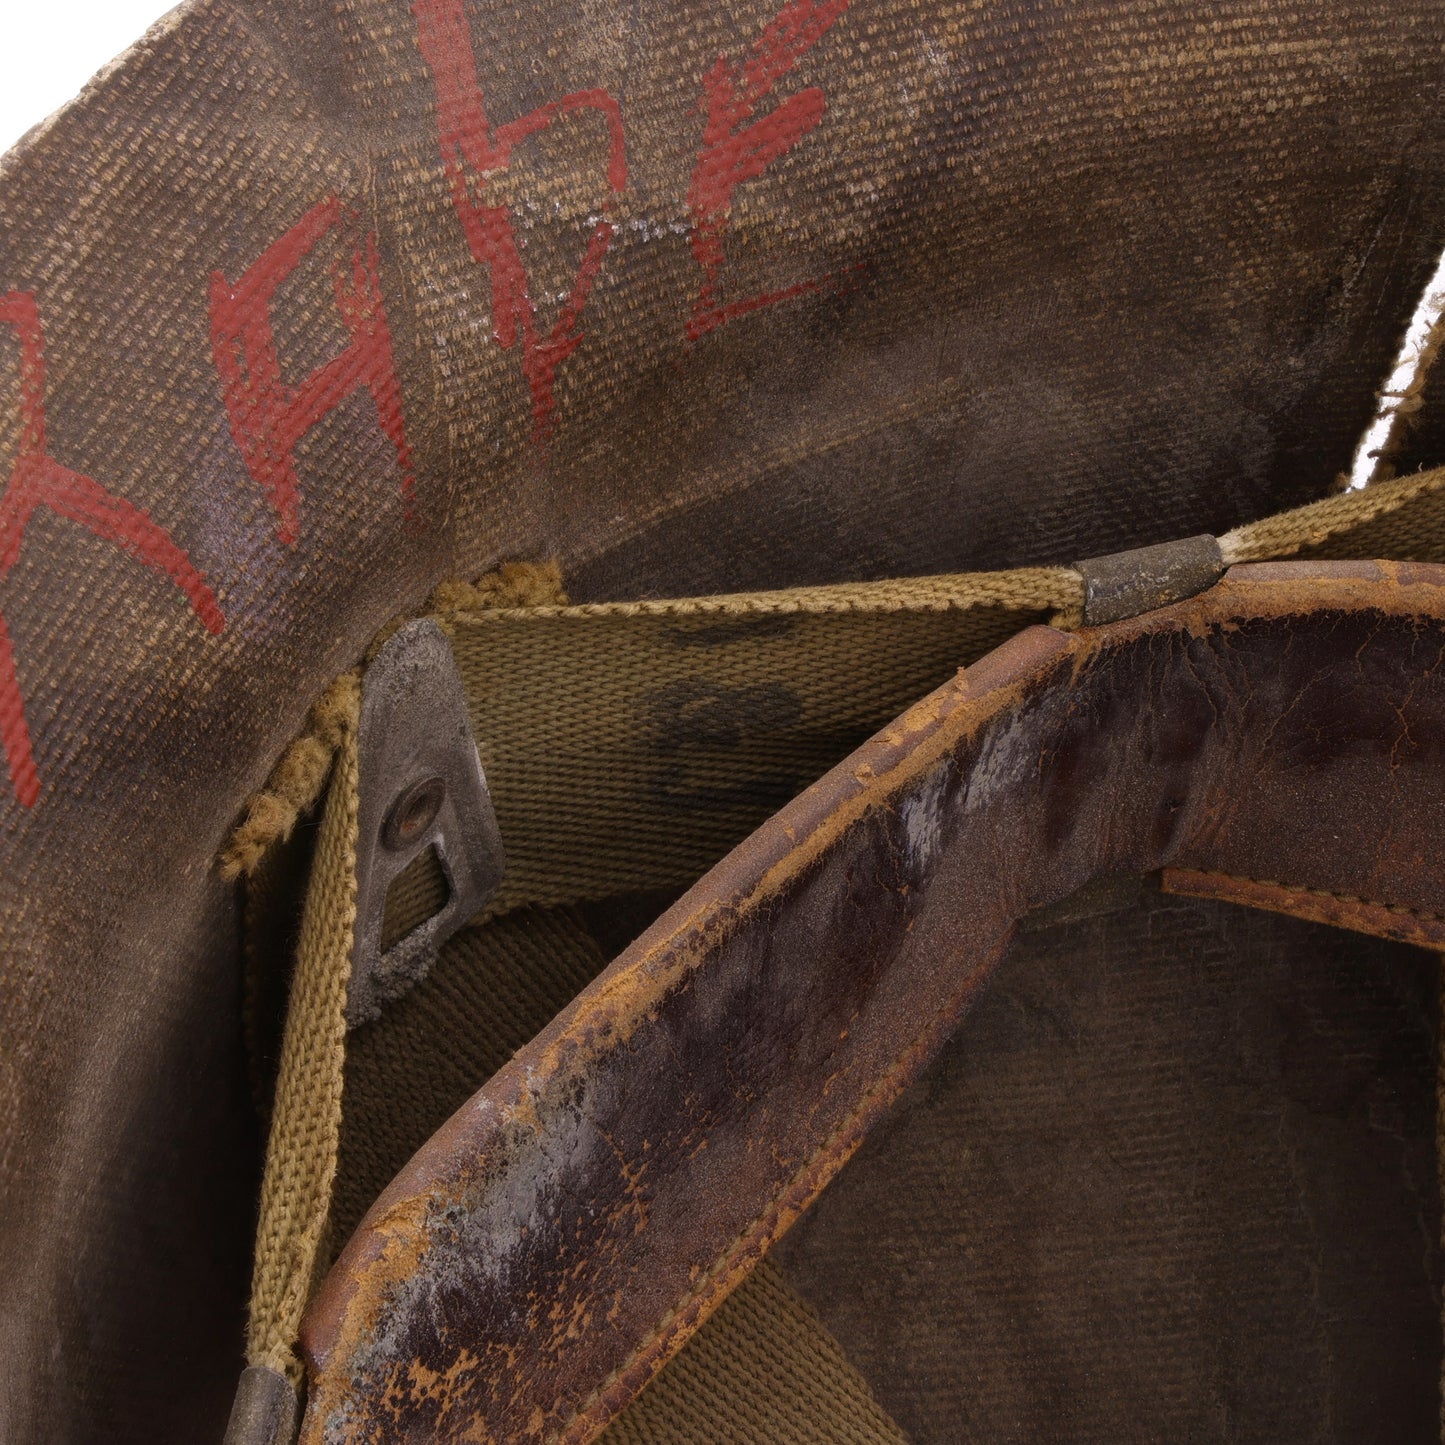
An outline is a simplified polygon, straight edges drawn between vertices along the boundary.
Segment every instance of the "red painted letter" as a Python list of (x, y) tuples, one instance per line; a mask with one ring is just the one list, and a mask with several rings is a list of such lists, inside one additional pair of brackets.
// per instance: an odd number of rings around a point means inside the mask
[[(279, 512), (278, 539), (289, 545), (297, 539), (300, 497), (294, 450), (303, 435), (357, 388), (365, 385), (375, 402), (381, 426), (396, 448), (404, 501), (409, 514), (414, 479), (388, 325), (378, 277), (379, 264), (374, 234), (360, 239), (356, 214), (334, 197), (317, 205), (260, 256), (234, 286), (219, 272), (212, 273), (210, 299), (213, 358), (221, 378), (233, 436), (251, 474)], [(337, 228), (352, 241), (349, 271), (338, 257), (332, 268), (336, 302), (351, 341), (339, 354), (294, 388), (283, 380), (270, 317), (273, 294), (327, 233)]]
[(813, 86), (780, 101), (766, 116), (753, 121), (755, 109), (847, 8), (848, 0), (789, 0), (737, 67), (731, 67), (721, 55), (705, 77), (706, 115), (703, 138), (688, 195), (693, 221), (692, 252), (704, 275), (686, 330), (692, 341), (738, 317), (791, 298), (819, 291), (831, 281), (827, 276), (726, 304), (719, 304), (716, 287), (725, 261), (724, 240), (736, 186), (759, 176), (817, 125), (827, 109), (823, 92)]
[(613, 235), (612, 223), (604, 218), (596, 223), (574, 282), (549, 333), (538, 336), (536, 311), (508, 207), (483, 204), (490, 177), (507, 170), (514, 147), (568, 112), (593, 110), (603, 118), (609, 132), (608, 184), (613, 198), (625, 189), (627, 173), (622, 122), (618, 103), (603, 89), (574, 92), (493, 130), (488, 120), (474, 58), (472, 38), (461, 0), (414, 0), (419, 48), (433, 75), (437, 101), (440, 147), (455, 207), (474, 259), (490, 268), (495, 339), (507, 349), (521, 336), (523, 373), (531, 395), (534, 442), (545, 445), (555, 414), (554, 386), (557, 369), (584, 339), (576, 326)]
[[(0, 505), (0, 579), (4, 578), (19, 559), (25, 530), (34, 511), (40, 506), (79, 524), (170, 579), (181, 589), (201, 623), (213, 634), (221, 632), (225, 621), (212, 591), (184, 552), (146, 513), (105, 490), (92, 479), (61, 466), (46, 451), (44, 341), (34, 294), (13, 290), (0, 297), (0, 323), (12, 327), (20, 346), (19, 392), (21, 429), (18, 451)], [(38, 799), (40, 782), (33, 755), (8, 627), (0, 615), (0, 738), (13, 788), (21, 805), (32, 808)]]

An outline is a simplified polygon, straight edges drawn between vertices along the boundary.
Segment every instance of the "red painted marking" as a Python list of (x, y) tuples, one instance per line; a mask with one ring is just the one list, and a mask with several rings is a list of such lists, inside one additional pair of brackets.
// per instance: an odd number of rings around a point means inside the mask
[(493, 130), (487, 116), (475, 62), (472, 34), (460, 0), (413, 0), (420, 50), (434, 77), (440, 147), (455, 207), (474, 260), (490, 269), (495, 339), (507, 349), (521, 336), (523, 373), (531, 396), (534, 442), (544, 447), (555, 419), (554, 387), (557, 370), (585, 339), (577, 324), (609, 246), (614, 226), (605, 218), (596, 222), (571, 288), (551, 329), (542, 337), (538, 335), (536, 312), (509, 208), (483, 203), (490, 178), (508, 169), (514, 147), (568, 113), (591, 110), (602, 116), (610, 135), (607, 179), (611, 194), (607, 204), (624, 190), (627, 178), (623, 125), (618, 102), (602, 88), (574, 92)]
[(12, 786), (20, 803), (27, 808), (33, 807), (38, 799), (40, 784), (24, 713), (23, 700), (15, 670), (13, 650), (5, 619), (0, 614), (0, 744), (7, 758)]
[[(38, 506), (78, 523), (173, 581), (182, 590), (200, 621), (213, 635), (223, 631), (224, 617), (208, 584), (180, 547), (145, 512), (105, 490), (94, 480), (60, 465), (47, 453), (43, 334), (34, 294), (13, 290), (0, 297), (0, 323), (12, 327), (21, 346), (19, 379), (21, 435), (11, 474), (0, 503), (0, 581), (19, 560), (26, 526)], [(0, 743), (8, 763), (10, 779), (19, 802), (28, 809), (38, 801), (40, 780), (33, 756), (10, 636), (4, 617), (0, 615)]]
[[(375, 234), (359, 237), (357, 214), (334, 197), (316, 205), (259, 257), (233, 286), (220, 272), (212, 272), (210, 292), (211, 334), (214, 361), (221, 378), (232, 434), (250, 473), (279, 512), (278, 540), (291, 545), (298, 536), (300, 489), (294, 452), (303, 435), (360, 386), (365, 386), (375, 402), (381, 427), (396, 448), (404, 503), (410, 518), (414, 480), (387, 318), (379, 282), (379, 260)], [(277, 288), (330, 231), (339, 230), (352, 241), (349, 270), (338, 256), (333, 265), (335, 300), (351, 342), (338, 354), (294, 388), (283, 380), (269, 311)]]
[(693, 222), (691, 248), (704, 276), (686, 328), (690, 342), (735, 319), (765, 307), (838, 284), (831, 274), (722, 305), (718, 299), (718, 282), (725, 263), (725, 240), (736, 186), (756, 178), (818, 125), (827, 108), (823, 90), (811, 86), (779, 102), (765, 117), (753, 120), (756, 108), (847, 8), (848, 0), (789, 0), (737, 66), (729, 66), (726, 56), (720, 56), (705, 77), (706, 118), (702, 140), (688, 193)]

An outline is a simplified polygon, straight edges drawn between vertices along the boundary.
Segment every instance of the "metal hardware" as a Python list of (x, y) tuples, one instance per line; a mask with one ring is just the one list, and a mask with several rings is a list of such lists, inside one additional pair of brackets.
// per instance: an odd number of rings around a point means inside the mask
[(266, 1366), (257, 1365), (246, 1368), (241, 1374), (222, 1445), (291, 1445), (296, 1440), (299, 1428), (300, 1408), (296, 1390), (285, 1376)]
[(1090, 559), (1073, 564), (1085, 581), (1084, 625), (1091, 626), (1121, 621), (1186, 599), (1211, 588), (1227, 570), (1217, 541), (1212, 535), (1202, 535)]
[(405, 849), (421, 835), (435, 819), (445, 798), (445, 782), (439, 777), (431, 777), (423, 780), (407, 790), (395, 803), (383, 827), (382, 840), (386, 847), (394, 851)]
[[(350, 1028), (378, 1017), (383, 1005), (405, 993), (428, 973), (440, 945), (485, 906), (501, 883), (504, 864), (501, 838), (469, 723), (465, 693), (447, 637), (433, 620), (421, 619), (403, 626), (382, 648), (364, 676), (358, 739), (359, 779), (357, 865), (357, 923), (346, 1014)], [(451, 892), (445, 907), (383, 952), (381, 942), (388, 890), (397, 877), (429, 847), (434, 850)]]

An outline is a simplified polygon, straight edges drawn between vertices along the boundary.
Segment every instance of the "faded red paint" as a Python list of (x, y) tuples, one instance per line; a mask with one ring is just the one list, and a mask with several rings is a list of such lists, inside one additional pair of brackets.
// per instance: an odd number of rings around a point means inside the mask
[(490, 179), (509, 167), (513, 148), (568, 113), (594, 111), (604, 119), (609, 138), (607, 177), (609, 203), (625, 189), (627, 174), (623, 124), (618, 102), (604, 89), (573, 92), (493, 130), (488, 119), (475, 62), (472, 36), (461, 0), (414, 0), (419, 48), (432, 73), (436, 93), (440, 147), (455, 208), (474, 260), (490, 269), (494, 336), (505, 349), (521, 338), (523, 372), (530, 392), (534, 442), (545, 446), (555, 419), (555, 380), (558, 369), (585, 337), (577, 326), (611, 241), (614, 226), (605, 218), (596, 222), (571, 288), (551, 329), (539, 336), (536, 310), (510, 209), (483, 203)]
[[(4, 494), (0, 498), (0, 581), (19, 560), (26, 528), (35, 510), (40, 506), (81, 525), (172, 580), (182, 590), (201, 623), (213, 634), (221, 633), (225, 620), (211, 589), (185, 553), (145, 512), (111, 493), (90, 478), (60, 465), (47, 452), (43, 334), (34, 293), (13, 290), (0, 297), (0, 323), (12, 327), (20, 346), (19, 396), (21, 429), (17, 453)], [(0, 735), (13, 788), (20, 803), (31, 808), (38, 801), (40, 781), (33, 754), (8, 626), (0, 614)]]
[(837, 284), (834, 276), (824, 276), (724, 304), (718, 301), (719, 280), (726, 260), (725, 243), (734, 192), (740, 184), (755, 179), (818, 125), (827, 108), (822, 89), (811, 86), (779, 102), (765, 117), (753, 120), (756, 108), (847, 8), (848, 0), (789, 0), (736, 67), (721, 55), (704, 78), (706, 117), (702, 141), (688, 192), (693, 224), (690, 248), (704, 275), (687, 324), (688, 339), (694, 341), (742, 315)]
[[(410, 516), (414, 482), (388, 323), (379, 280), (379, 260), (375, 234), (360, 237), (357, 214), (333, 196), (312, 208), (232, 285), (221, 272), (212, 272), (210, 292), (211, 336), (214, 361), (222, 380), (232, 434), (250, 473), (279, 512), (278, 539), (294, 544), (299, 528), (300, 490), (294, 450), (304, 435), (357, 388), (365, 386), (375, 403), (380, 425), (396, 449), (404, 503)], [(338, 255), (333, 265), (335, 300), (351, 342), (337, 355), (294, 388), (283, 380), (271, 320), (271, 304), (276, 291), (327, 234), (335, 229), (352, 242), (349, 269)]]
[[(533, 441), (543, 449), (555, 423), (557, 371), (586, 338), (579, 322), (614, 236), (608, 213), (628, 183), (624, 125), (618, 101), (602, 87), (575, 91), (494, 129), (488, 117), (464, 0), (413, 0), (419, 47), (434, 79), (439, 146), (454, 207), (473, 258), (489, 269), (495, 338), (506, 349), (520, 342), (522, 371), (530, 394)], [(232, 436), (247, 468), (277, 513), (279, 541), (292, 545), (299, 535), (301, 494), (295, 451), (305, 435), (358, 388), (365, 387), (375, 403), (380, 426), (395, 448), (405, 510), (412, 517), (413, 467), (380, 275), (378, 238), (362, 229), (356, 210), (332, 196), (313, 206), (233, 283), (217, 270), (210, 277), (210, 340)], [(826, 275), (727, 303), (718, 298), (734, 195), (739, 185), (757, 178), (817, 126), (827, 109), (823, 91), (814, 85), (781, 100), (762, 118), (755, 111), (845, 11), (850, 0), (789, 0), (738, 62), (721, 55), (704, 78), (705, 125), (688, 192), (692, 252), (703, 274), (685, 328), (690, 342), (741, 316), (785, 300), (840, 286), (840, 276)], [(11, 327), (20, 342), (20, 443), (0, 504), (0, 581), (17, 562), (28, 520), (38, 505), (85, 527), (174, 581), (208, 630), (219, 633), (225, 621), (210, 588), (184, 552), (146, 513), (54, 460), (46, 451), (42, 330), (33, 294), (14, 290), (0, 296), (0, 324)], [(606, 189), (575, 276), (550, 327), (542, 330), (523, 257), (525, 241), (508, 206), (487, 203), (487, 185), (510, 166), (515, 148), (565, 116), (590, 112), (600, 116), (607, 134)], [(329, 236), (335, 302), (350, 341), (297, 386), (284, 380), (271, 318), (276, 291)], [(16, 797), (29, 808), (40, 790), (9, 626), (0, 614), (0, 740)]]

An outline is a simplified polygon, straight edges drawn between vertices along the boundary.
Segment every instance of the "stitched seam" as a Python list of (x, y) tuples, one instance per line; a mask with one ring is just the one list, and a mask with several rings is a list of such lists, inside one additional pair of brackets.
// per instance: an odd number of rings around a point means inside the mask
[[(597, 1401), (667, 1332), (673, 1322), (703, 1295), (716, 1278), (726, 1270), (740, 1246), (748, 1242), (780, 1202), (837, 1144), (879, 1095), (885, 1092), (908, 1056), (906, 1052), (896, 1056), (888, 1074), (866, 1094), (800, 1168), (777, 1188), (766, 1204), (724, 1248), (695, 1286), (659, 1322), (651, 1332), (595, 1389), (559, 1429), (558, 1438), (565, 1439), (573, 1426), (587, 1415)], [(1219, 870), (1181, 869), (1171, 871), (1272, 887), (1342, 902), (1358, 903), (1392, 913), (1434, 922), (1445, 922), (1445, 916), (1362, 898), (1358, 896), (1227, 873)], [(955, 1004), (952, 1000), (933, 1015), (929, 1026), (937, 1024)]]
[[(559, 1429), (557, 1438), (565, 1440), (571, 1430), (613, 1386), (664, 1335), (675, 1320), (703, 1295), (716, 1278), (726, 1270), (739, 1248), (756, 1237), (765, 1221), (775, 1212), (780, 1201), (832, 1151), (878, 1097), (885, 1095), (911, 1055), (906, 1049), (895, 1056), (887, 1074), (870, 1089), (803, 1164), (777, 1188), (767, 1202), (720, 1252), (714, 1263), (687, 1294), (665, 1315), (645, 1338), (591, 1393)], [(959, 1005), (963, 993), (953, 997), (930, 1017), (928, 1027), (916, 1036), (915, 1044), (928, 1037), (934, 1027)], [(977, 980), (979, 969), (969, 975), (966, 991)]]
[(1359, 904), (1387, 912), (1432, 922), (1445, 923), (1445, 915), (1437, 914), (1354, 895), (1287, 883), (1277, 880), (1256, 878), (1248, 875), (1238, 875), (1216, 870), (1194, 869), (1176, 869), (1171, 871), (1258, 885), (1306, 895)]

